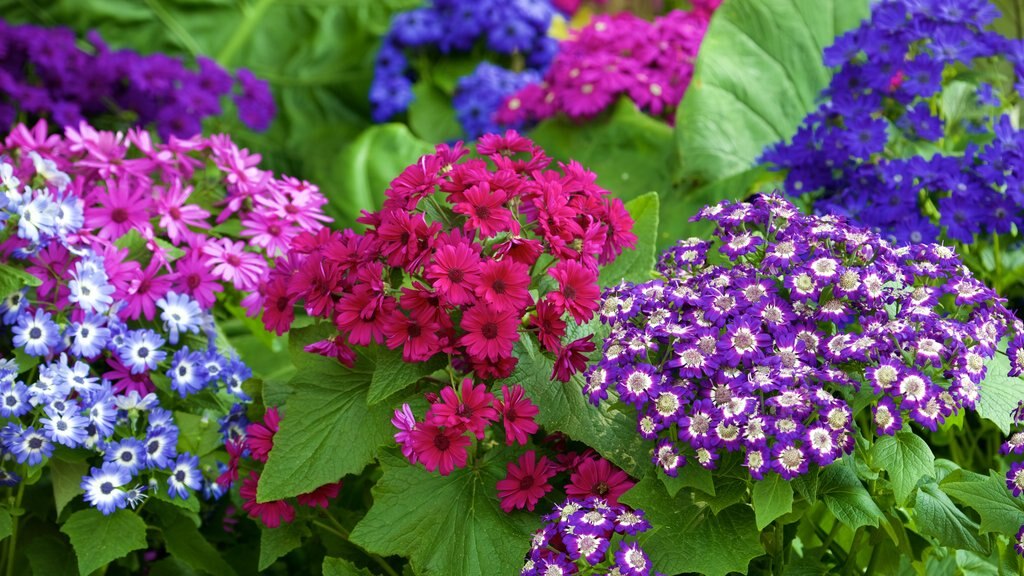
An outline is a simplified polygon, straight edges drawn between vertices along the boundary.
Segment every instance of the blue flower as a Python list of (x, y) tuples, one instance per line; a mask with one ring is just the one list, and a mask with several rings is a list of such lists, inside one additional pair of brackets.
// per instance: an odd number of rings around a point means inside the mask
[(172, 469), (168, 482), (168, 496), (172, 499), (176, 497), (186, 500), (189, 496), (189, 489), (194, 490), (199, 490), (202, 486), (202, 476), (199, 470), (199, 460), (197, 456), (191, 455), (186, 453), (178, 457)]
[(76, 270), (68, 284), (70, 292), (68, 297), (69, 301), (76, 304), (84, 311), (102, 313), (108, 310), (113, 301), (114, 286), (110, 285), (105, 273), (89, 270), (85, 271)]
[(28, 400), (28, 389), (23, 383), (12, 379), (4, 379), (0, 384), (0, 415), (10, 418), (17, 418), (27, 413), (32, 407)]
[(118, 442), (111, 443), (106, 446), (104, 458), (106, 462), (112, 463), (133, 476), (145, 466), (147, 460), (146, 456), (145, 447), (142, 442), (134, 438), (126, 438)]
[(73, 448), (83, 445), (87, 437), (86, 429), (89, 424), (89, 419), (78, 414), (77, 410), (60, 412), (48, 406), (45, 410), (47, 417), (39, 419), (44, 431), (52, 441)]
[(108, 388), (105, 394), (92, 398), (92, 403), (88, 410), (88, 416), (90, 424), (94, 427), (99, 438), (104, 440), (110, 437), (114, 432), (118, 416), (118, 412)]
[(9, 487), (15, 486), (19, 484), (21, 480), (21, 477), (14, 473), (6, 470), (0, 469), (0, 486)]
[(175, 353), (171, 365), (166, 374), (171, 380), (171, 389), (178, 392), (183, 398), (189, 394), (197, 393), (205, 387), (209, 380), (209, 376), (206, 372), (203, 355), (197, 352), (193, 352), (186, 346)]
[(28, 190), (16, 209), (19, 216), (17, 236), (32, 243), (39, 243), (42, 239), (55, 236), (57, 232), (56, 226), (59, 207), (44, 190), (31, 195), (32, 191)]
[(6, 325), (11, 325), (15, 323), (22, 313), (28, 309), (29, 302), (25, 295), (28, 289), (22, 289), (6, 296), (0, 303), (0, 314), (2, 314), (2, 322)]
[(17, 324), (13, 329), (14, 336), (13, 342), (16, 347), (22, 347), (28, 355), (44, 356), (49, 354), (52, 348), (56, 347), (60, 341), (60, 332), (57, 325), (53, 322), (51, 314), (39, 307), (34, 314), (24, 313), (18, 317)]
[(109, 515), (116, 510), (126, 508), (126, 493), (119, 488), (131, 481), (132, 475), (124, 469), (108, 462), (103, 464), (102, 468), (92, 468), (90, 476), (84, 477), (81, 483), (81, 487), (85, 492), (84, 499), (105, 515)]
[(139, 374), (156, 369), (158, 364), (166, 358), (166, 353), (159, 348), (165, 344), (164, 338), (154, 331), (149, 329), (141, 329), (127, 332), (124, 342), (118, 349), (118, 353), (121, 359), (130, 370), (132, 374)]
[(161, 319), (169, 332), (169, 343), (178, 344), (179, 334), (183, 332), (199, 333), (202, 316), (202, 311), (198, 303), (185, 294), (178, 294), (172, 290), (156, 302), (161, 311)]
[(252, 372), (250, 368), (235, 355), (229, 362), (222, 375), (226, 390), (237, 397), (244, 402), (248, 402), (252, 400), (242, 389), (242, 384), (252, 376)]
[(170, 466), (177, 453), (176, 447), (178, 439), (178, 429), (175, 427), (162, 428), (151, 428), (145, 441), (146, 463), (147, 467), (154, 468), (165, 468)]
[(15, 455), (16, 459), (19, 464), (27, 462), (30, 467), (41, 463), (44, 457), (52, 456), (53, 446), (47, 436), (40, 432), (36, 431), (34, 427), (28, 427), (23, 430), (8, 445), (9, 450)]

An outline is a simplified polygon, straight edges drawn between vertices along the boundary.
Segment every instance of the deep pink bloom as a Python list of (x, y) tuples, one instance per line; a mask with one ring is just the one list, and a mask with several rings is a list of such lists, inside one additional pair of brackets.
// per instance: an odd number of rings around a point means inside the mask
[(475, 386), (469, 377), (462, 380), (458, 394), (451, 385), (441, 390), (441, 398), (439, 402), (432, 404), (427, 414), (427, 420), (432, 424), (451, 428), (462, 427), (475, 434), (479, 439), (483, 439), (485, 431), (490, 422), (497, 421), (498, 413), (493, 406), (494, 400), (494, 395), (487, 391), (486, 385), (482, 384)]
[(106, 181), (106, 187), (97, 187), (86, 197), (87, 205), (85, 209), (85, 227), (99, 229), (97, 234), (100, 238), (115, 240), (133, 229), (150, 228), (149, 220), (150, 216), (149, 210), (152, 203), (152, 196), (146, 186), (131, 178), (124, 177), (116, 179), (111, 178)]
[(519, 234), (519, 226), (509, 210), (503, 206), (507, 198), (503, 190), (492, 190), (487, 182), (483, 182), (466, 190), (463, 196), (464, 201), (455, 203), (452, 211), (469, 217), (465, 225), (466, 230), (478, 230), (482, 237), (493, 237), (499, 233), (508, 231), (514, 234)]
[(298, 495), (297, 500), (299, 504), (312, 508), (319, 507), (325, 509), (329, 508), (330, 500), (337, 497), (344, 482), (340, 481), (323, 485), (308, 493)]
[(394, 434), (394, 438), (401, 448), (404, 456), (413, 464), (417, 463), (416, 453), (412, 446), (411, 437), (411, 432), (417, 427), (417, 423), (409, 405), (404, 403), (402, 408), (394, 411), (394, 415), (390, 422), (400, 431)]
[(197, 205), (185, 204), (192, 191), (191, 187), (182, 187), (180, 180), (174, 179), (170, 188), (162, 191), (157, 198), (156, 211), (160, 216), (159, 226), (163, 228), (171, 242), (176, 245), (189, 240), (196, 235), (190, 228), (208, 229), (210, 224), (206, 221), (210, 215), (207, 211)]
[(355, 352), (343, 342), (343, 338), (340, 334), (333, 337), (307, 345), (303, 348), (305, 352), (316, 354), (327, 357), (336, 359), (341, 364), (349, 368), (354, 367), (356, 358)]
[(433, 288), (450, 304), (459, 305), (471, 303), (475, 299), (474, 292), (480, 278), (480, 265), (481, 259), (479, 251), (464, 243), (457, 243), (441, 247), (434, 255), (433, 263), (428, 268), (426, 272), (426, 278), (432, 281)]
[(519, 459), (518, 464), (510, 462), (507, 465), (507, 474), (505, 478), (497, 482), (498, 495), (501, 499), (501, 509), (507, 513), (515, 509), (527, 509), (532, 512), (536, 504), (546, 494), (552, 490), (552, 486), (546, 482), (555, 475), (556, 471), (547, 458), (542, 456), (538, 462), (535, 452), (531, 450), (523, 454)]
[(252, 471), (243, 483), (239, 493), (243, 500), (243, 508), (248, 514), (250, 518), (259, 519), (267, 528), (276, 528), (283, 523), (291, 523), (295, 517), (295, 509), (285, 501), (281, 500), (259, 503), (256, 499), (258, 484), (260, 476), (259, 472)]
[(216, 279), (210, 270), (207, 260), (198, 249), (189, 249), (185, 255), (174, 262), (174, 273), (171, 277), (177, 290), (182, 290), (193, 298), (205, 309), (212, 308), (216, 300), (215, 293), (223, 291), (223, 287)]
[(614, 466), (606, 460), (599, 458), (591, 458), (581, 461), (575, 471), (571, 474), (570, 483), (566, 488), (566, 495), (582, 499), (592, 496), (606, 499), (611, 504), (615, 506), (618, 502), (617, 498), (630, 489), (634, 484), (625, 472)]
[(409, 435), (418, 460), (423, 463), (428, 471), (438, 470), (443, 477), (449, 474), (455, 469), (465, 466), (467, 458), (467, 448), (472, 442), (471, 438), (464, 435), (461, 429), (444, 428), (421, 422)]
[(308, 315), (325, 318), (330, 318), (335, 305), (335, 291), (339, 291), (343, 284), (344, 275), (340, 266), (329, 260), (322, 259), (314, 255), (305, 259), (295, 270), (288, 281), (288, 294), (295, 299), (303, 298), (305, 302), (305, 309)]
[(148, 372), (142, 372), (134, 375), (129, 368), (124, 365), (116, 355), (111, 355), (106, 361), (110, 369), (102, 375), (102, 378), (111, 382), (113, 391), (117, 394), (127, 394), (135, 390), (139, 395), (144, 397), (148, 393), (157, 391), (150, 377)]
[(498, 260), (489, 260), (484, 262), (480, 269), (480, 276), (474, 292), (495, 309), (501, 311), (518, 311), (532, 303), (528, 289), (530, 284), (529, 268), (525, 265), (510, 259)]
[(502, 399), (497, 402), (497, 407), (501, 414), (505, 431), (506, 445), (512, 445), (515, 441), (525, 446), (529, 436), (538, 430), (538, 425), (534, 422), (534, 418), (540, 411), (525, 394), (523, 387), (519, 385), (515, 385), (510, 388), (506, 385), (502, 385)]
[(375, 293), (364, 285), (357, 285), (352, 293), (345, 294), (335, 307), (335, 323), (338, 329), (348, 333), (348, 339), (351, 344), (366, 346), (372, 341), (382, 344), (386, 341), (384, 330), (384, 323), (394, 311), (396, 303), (393, 297)]
[(239, 466), (241, 458), (245, 450), (245, 437), (228, 439), (225, 443), (225, 449), (229, 457), (227, 468), (218, 476), (215, 482), (225, 489), (230, 488), (233, 483), (237, 482), (239, 475)]
[(428, 360), (441, 350), (439, 331), (441, 325), (429, 315), (420, 315), (414, 314), (408, 317), (399, 311), (395, 311), (384, 324), (384, 330), (387, 339), (386, 344), (389, 349), (394, 349), (402, 347), (402, 357), (405, 362), (422, 362)]
[(586, 268), (578, 262), (570, 260), (561, 260), (548, 273), (558, 281), (559, 291), (548, 294), (547, 298), (557, 307), (568, 311), (579, 326), (590, 320), (598, 309), (600, 296), (597, 271)]
[(288, 331), (294, 319), (294, 306), (297, 299), (289, 295), (287, 280), (283, 278), (275, 278), (265, 285), (265, 299), (263, 305), (263, 322), (266, 329), (280, 335)]
[(170, 289), (172, 284), (170, 275), (160, 275), (160, 263), (157, 259), (153, 259), (145, 270), (137, 270), (129, 280), (125, 290), (125, 306), (119, 310), (119, 315), (125, 319), (137, 319), (142, 316), (151, 321), (156, 313), (156, 302), (165, 296)]
[(205, 243), (201, 251), (208, 257), (207, 262), (214, 276), (226, 282), (231, 282), (236, 289), (244, 291), (254, 290), (267, 271), (267, 264), (262, 256), (245, 250), (246, 244), (240, 241), (234, 242), (228, 238), (222, 238)]
[(466, 346), (467, 351), (471, 358), (485, 358), (496, 361), (511, 356), (513, 345), (519, 338), (518, 329), (518, 316), (512, 312), (496, 310), (485, 304), (479, 304), (466, 310), (462, 318), (461, 326), (466, 332), (460, 339), (460, 343)]
[(530, 317), (530, 326), (537, 328), (539, 341), (546, 350), (557, 353), (561, 348), (561, 340), (566, 330), (566, 323), (562, 318), (562, 311), (545, 299), (537, 303), (535, 314)]
[(590, 335), (572, 342), (562, 348), (559, 352), (554, 365), (552, 374), (552, 378), (562, 382), (568, 382), (574, 374), (581, 372), (586, 368), (588, 360), (586, 354), (594, 351), (596, 348), (595, 344), (591, 341), (592, 336)]
[(273, 438), (279, 428), (280, 419), (280, 415), (277, 407), (271, 407), (266, 410), (263, 423), (250, 423), (246, 429), (246, 445), (254, 459), (260, 462), (266, 462), (273, 447)]

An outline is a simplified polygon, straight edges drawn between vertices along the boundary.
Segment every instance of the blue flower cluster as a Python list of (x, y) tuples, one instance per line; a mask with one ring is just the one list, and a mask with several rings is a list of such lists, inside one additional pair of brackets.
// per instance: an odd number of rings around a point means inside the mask
[(224, 357), (215, 345), (212, 318), (191, 297), (171, 291), (155, 302), (160, 320), (126, 322), (117, 315), (124, 302), (114, 302), (109, 266), (102, 251), (81, 243), (84, 219), (82, 200), (67, 188), (70, 180), (55, 164), (32, 153), (37, 168), (31, 182), (22, 183), (5, 160), (0, 157), (0, 238), (5, 238), (0, 250), (9, 255), (8, 263), (0, 272), (0, 280), (9, 280), (21, 261), (45, 259), (53, 250), (74, 255), (73, 265), (60, 280), (47, 279), (39, 287), (18, 289), (0, 299), (0, 457), (0, 483), (12, 485), (53, 455), (56, 445), (98, 453), (100, 462), (80, 483), (87, 501), (105, 514), (139, 503), (163, 481), (169, 497), (188, 498), (190, 491), (201, 490), (206, 497), (217, 498), (224, 492), (216, 483), (203, 478), (198, 455), (178, 452), (179, 429), (172, 414), (173, 404), (160, 401), (158, 393), (175, 392), (182, 397), (222, 386), (228, 395), (246, 398), (240, 386), (252, 373), (236, 356)]
[[(429, 6), (395, 15), (376, 60), (375, 75), (370, 94), (374, 121), (383, 122), (405, 111), (413, 100), (413, 83), (418, 79), (415, 72), (416, 60), (410, 61), (407, 52), (415, 50), (424, 55), (438, 54), (445, 55), (467, 53), (482, 45), (488, 50), (511, 61), (513, 56), (519, 60), (517, 67), (541, 75), (558, 52), (558, 41), (546, 35), (556, 11), (548, 0), (433, 0)], [(462, 96), (459, 116), (470, 120), (471, 126), (464, 124), (470, 137), (477, 137), (470, 128), (481, 125), (476, 118), (485, 113), (474, 110), (495, 103), (486, 116), (496, 111), (503, 98), (526, 82), (511, 81), (512, 76), (500, 76), (491, 71), (477, 71), (476, 75), (485, 74), (490, 89), (509, 89), (509, 92), (485, 94), (484, 87), (473, 87), (472, 96)]]
[(514, 93), (528, 85), (540, 82), (542, 78), (540, 73), (534, 70), (515, 72), (487, 62), (482, 62), (473, 73), (460, 79), (452, 102), (459, 122), (467, 136), (474, 139), (488, 133), (498, 133), (510, 128), (517, 129), (521, 127), (521, 122), (515, 125), (499, 124), (495, 117), (495, 112), (502, 104), (507, 96)]
[(791, 141), (770, 147), (763, 159), (786, 171), (787, 192), (796, 195), (812, 195), (816, 211), (842, 214), (899, 242), (933, 242), (942, 236), (971, 244), (976, 234), (1009, 232), (1012, 224), (1023, 225), (1024, 199), (1020, 186), (1024, 165), (1024, 139), (1006, 116), (993, 120), (1014, 89), (1011, 80), (973, 65), (981, 59), (1001, 57), (1012, 64), (1019, 78), (1024, 72), (1022, 44), (986, 30), (999, 13), (987, 0), (884, 0), (874, 6), (870, 21), (838, 38), (825, 52), (825, 64), (838, 68), (823, 96), (825, 101), (806, 118)]

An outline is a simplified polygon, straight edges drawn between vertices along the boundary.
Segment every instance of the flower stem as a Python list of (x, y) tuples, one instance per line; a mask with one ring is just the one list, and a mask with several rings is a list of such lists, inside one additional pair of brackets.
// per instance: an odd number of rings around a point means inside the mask
[[(17, 551), (17, 544), (18, 526), (20, 519), (20, 515), (12, 518), (12, 523), (11, 534), (8, 541), (7, 561), (6, 570), (6, 576), (13, 576), (14, 572), (15, 558)], [(25, 483), (23, 479), (19, 484), (18, 490), (14, 502), (14, 509), (20, 509), (24, 491)]]

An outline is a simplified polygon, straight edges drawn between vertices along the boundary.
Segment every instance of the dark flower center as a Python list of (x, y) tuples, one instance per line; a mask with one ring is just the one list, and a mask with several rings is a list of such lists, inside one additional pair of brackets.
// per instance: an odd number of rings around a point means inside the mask
[(37, 450), (41, 449), (43, 443), (41, 438), (35, 437), (30, 439), (27, 443), (28, 447), (32, 450)]
[(489, 339), (495, 339), (498, 335), (498, 325), (492, 322), (484, 324), (481, 328), (481, 333), (484, 338)]
[(150, 352), (149, 352), (148, 348), (144, 347), (140, 347), (137, 352), (137, 355), (141, 358), (147, 358)]
[(42, 337), (42, 332), (41, 328), (37, 327), (33, 327), (29, 332), (29, 337), (32, 339), (38, 339)]
[(186, 475), (185, 471), (181, 470), (179, 470), (175, 472), (174, 476), (177, 481), (181, 483), (185, 482)]
[(463, 270), (456, 268), (452, 268), (454, 269), (449, 270), (447, 274), (448, 279), (454, 284), (461, 283), (464, 279), (465, 275)]
[(500, 294), (505, 294), (507, 288), (504, 280), (498, 279), (492, 283), (492, 289), (495, 293)]
[(610, 492), (610, 488), (606, 482), (603, 481), (599, 483), (594, 487), (594, 492), (595, 492), (602, 497), (606, 495)]
[(435, 448), (442, 452), (448, 450), (450, 443), (450, 439), (445, 435), (440, 433), (435, 436), (433, 441)]
[(124, 452), (120, 455), (120, 459), (124, 462), (130, 462), (132, 461), (134, 457), (132, 453), (128, 451), (125, 452)]
[(123, 223), (129, 219), (128, 211), (123, 208), (117, 208), (112, 211), (111, 215), (111, 219), (115, 222), (119, 224)]
[(160, 450), (161, 444), (159, 440), (153, 440), (148, 443), (147, 448), (147, 452), (152, 455), (156, 453)]
[(105, 495), (109, 494), (113, 491), (114, 487), (111, 482), (104, 482), (100, 487), (100, 491)]

